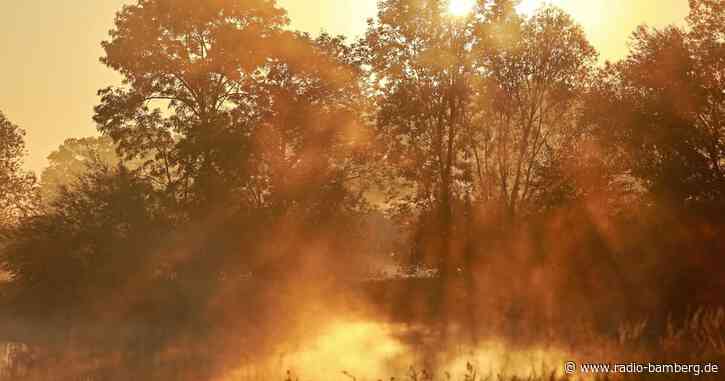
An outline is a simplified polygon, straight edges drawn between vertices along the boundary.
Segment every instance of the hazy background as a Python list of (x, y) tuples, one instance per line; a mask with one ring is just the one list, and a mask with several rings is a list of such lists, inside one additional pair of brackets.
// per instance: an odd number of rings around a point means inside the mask
[[(99, 42), (105, 39), (116, 11), (123, 5), (134, 1), (114, 0), (28, 0), (18, 1), (2, 0), (0, 4), (0, 69), (0, 107), (9, 119), (27, 131), (26, 141), (29, 155), (26, 161), (27, 168), (38, 172), (47, 165), (46, 156), (67, 138), (88, 136), (97, 134), (91, 118), (93, 106), (99, 103), (95, 91), (119, 80), (118, 76), (97, 60), (103, 54)], [(621, 58), (627, 51), (626, 41), (633, 28), (642, 23), (657, 26), (673, 23), (680, 25), (688, 10), (687, 0), (557, 0), (549, 2), (564, 8), (582, 24), (590, 41), (600, 52), (603, 59)], [(366, 19), (375, 15), (376, 0), (279, 0), (280, 5), (288, 10), (294, 28), (317, 34), (322, 30), (354, 37), (364, 32)], [(520, 9), (528, 11), (544, 3), (539, 0), (524, 0)]]

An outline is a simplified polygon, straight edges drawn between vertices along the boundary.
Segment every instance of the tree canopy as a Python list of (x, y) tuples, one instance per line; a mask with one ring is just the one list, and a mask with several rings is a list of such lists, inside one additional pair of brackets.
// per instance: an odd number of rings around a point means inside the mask
[(652, 194), (679, 205), (716, 202), (723, 199), (725, 180), (722, 167), (725, 162), (725, 127), (723, 120), (725, 97), (722, 86), (724, 50), (721, 28), (713, 24), (713, 18), (721, 17), (721, 2), (692, 1), (688, 29), (671, 26), (661, 29), (641, 27), (632, 35), (630, 54), (620, 62), (608, 65), (600, 70), (599, 80), (592, 88), (588, 111), (605, 146), (621, 164), (625, 171), (641, 181)]
[(110, 137), (89, 137), (77, 139), (73, 138), (67, 140), (48, 156), (49, 165), (42, 171), (40, 179), (40, 192), (44, 203), (50, 203), (57, 197), (63, 187), (72, 187), (82, 175), (100, 166), (115, 166), (121, 161), (116, 152), (115, 144)]
[(0, 229), (16, 222), (20, 217), (30, 214), (38, 204), (35, 195), (35, 176), (23, 168), (23, 160), (25, 153), (24, 130), (11, 122), (0, 111)]

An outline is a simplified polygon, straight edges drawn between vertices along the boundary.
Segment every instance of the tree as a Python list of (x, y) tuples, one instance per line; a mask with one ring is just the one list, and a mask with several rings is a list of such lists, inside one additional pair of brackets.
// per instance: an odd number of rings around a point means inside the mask
[[(469, 122), (470, 79), (473, 71), (471, 50), (473, 15), (458, 18), (447, 13), (447, 1), (389, 0), (379, 3), (379, 20), (371, 21), (361, 51), (365, 62), (370, 66), (377, 106), (376, 127), (385, 160), (392, 176), (389, 180), (390, 197), (403, 214), (431, 215), (433, 220), (438, 221), (439, 243), (431, 245), (436, 253), (447, 253), (452, 227), (454, 203), (462, 196), (461, 159), (464, 151), (463, 132)], [(447, 267), (447, 254), (434, 255), (437, 267)]]
[(503, 206), (508, 216), (513, 218), (524, 211), (533, 211), (536, 201), (560, 186), (562, 166), (567, 165), (566, 160), (574, 158), (569, 154), (580, 142), (583, 135), (577, 124), (577, 95), (582, 93), (596, 59), (596, 52), (589, 43), (580, 27), (562, 10), (546, 6), (526, 20), (510, 18), (499, 21), (497, 27), (505, 32), (482, 35), (477, 56), (483, 73), (477, 85), (477, 112), (471, 138), (479, 199)]
[[(247, 159), (231, 175), (248, 177), (230, 202), (216, 201), (202, 205), (211, 210), (223, 208), (223, 228), (204, 237), (215, 249), (198, 256), (188, 269), (199, 277), (201, 266), (208, 266), (208, 276), (222, 271), (228, 273), (230, 268), (240, 268), (258, 274), (286, 274), (291, 267), (298, 270), (310, 253), (300, 249), (296, 236), (312, 237), (320, 234), (331, 245), (356, 229), (353, 219), (366, 209), (362, 195), (366, 187), (364, 176), (367, 172), (364, 161), (368, 147), (366, 130), (360, 116), (365, 101), (359, 88), (359, 69), (343, 39), (324, 34), (313, 41), (307, 34), (295, 34), (296, 43), (308, 49), (304, 60), (280, 60), (270, 63), (264, 76), (260, 78), (255, 96), (267, 103), (258, 106), (259, 122), (250, 126), (249, 142), (242, 147), (228, 146), (230, 150), (248, 149)], [(260, 243), (279, 241), (280, 233), (290, 245), (277, 245), (272, 251), (260, 247)], [(328, 257), (328, 265), (343, 263), (342, 256)], [(334, 251), (318, 250), (312, 255), (335, 255)], [(355, 253), (355, 248), (345, 251)], [(240, 257), (242, 250), (248, 254)], [(282, 225), (285, 231), (277, 230)], [(240, 237), (240, 230), (246, 233)]]
[[(507, 1), (481, 2), (470, 15), (460, 19), (447, 15), (445, 2), (391, 0), (382, 4), (379, 21), (371, 23), (365, 42), (365, 58), (371, 68), (371, 76), (377, 83), (378, 116), (377, 125), (393, 175), (392, 187), (401, 209), (415, 212), (441, 225), (431, 228), (445, 236), (455, 220), (455, 206), (476, 203), (503, 210), (512, 220), (522, 211), (532, 211), (555, 193), (563, 193), (571, 181), (569, 160), (583, 150), (583, 132), (576, 123), (578, 108), (577, 97), (584, 89), (596, 59), (596, 52), (587, 41), (581, 28), (565, 13), (557, 8), (546, 7), (525, 21), (515, 13), (515, 3)], [(440, 245), (432, 245), (434, 252), (441, 252)]]
[(361, 160), (367, 146), (361, 115), (365, 103), (359, 88), (360, 70), (343, 38), (323, 35), (314, 40), (308, 35), (285, 30), (287, 19), (273, 1), (206, 1), (190, 3), (167, 0), (143, 0), (119, 12), (109, 40), (103, 43), (106, 54), (101, 60), (124, 75), (124, 85), (101, 90), (102, 99), (94, 115), (100, 131), (113, 138), (125, 160), (136, 158), (143, 160), (142, 172), (177, 203), (167, 211), (180, 215), (178, 230), (194, 232), (194, 242), (183, 249), (186, 254), (172, 269), (179, 278), (194, 281), (197, 289), (212, 289), (225, 279), (232, 281), (248, 271), (285, 273), (292, 263), (304, 263), (298, 247), (290, 247), (266, 257), (261, 243), (279, 241), (277, 226), (304, 232), (341, 231), (352, 215), (362, 209)]
[[(290, 40), (282, 29), (287, 23), (284, 11), (276, 7), (273, 0), (180, 2), (169, 0), (141, 0), (135, 5), (126, 6), (117, 15), (114, 28), (110, 33), (111, 40), (102, 43), (106, 54), (100, 61), (124, 75), (124, 86), (107, 88), (100, 91), (102, 99), (95, 116), (100, 131), (112, 137), (126, 158), (142, 156), (154, 158), (152, 171), (177, 197), (191, 201), (208, 200), (231, 189), (238, 189), (246, 178), (241, 173), (250, 150), (247, 148), (251, 125), (259, 119), (258, 98), (256, 92), (257, 80), (267, 64), (282, 47), (289, 48)], [(167, 105), (167, 111), (161, 112), (160, 105)]]
[(88, 137), (79, 139), (73, 138), (67, 139), (54, 151), (48, 156), (49, 166), (42, 171), (40, 182), (40, 192), (44, 203), (49, 204), (58, 197), (62, 187), (72, 186), (83, 174), (100, 166), (113, 167), (122, 161), (117, 155), (115, 146), (111, 137)]
[(9, 243), (2, 253), (2, 269), (10, 274), (14, 287), (19, 289), (15, 305), (25, 312), (39, 313), (71, 311), (87, 308), (96, 300), (102, 300), (123, 289), (132, 278), (142, 282), (142, 273), (148, 280), (155, 270), (148, 254), (153, 252), (154, 245), (168, 225), (158, 197), (150, 183), (136, 177), (122, 166), (116, 168), (98, 167), (79, 176), (74, 188), (63, 187), (44, 212), (27, 218), (10, 233)]
[[(370, 69), (369, 76), (378, 111), (375, 122), (383, 159), (389, 170), (388, 188), (391, 202), (409, 227), (414, 261), (435, 267), (438, 271), (436, 294), (433, 299), (434, 315), (469, 316), (471, 332), (475, 338), (474, 302), (477, 295), (473, 271), (478, 261), (473, 237), (476, 211), (497, 210), (510, 222), (531, 211), (553, 193), (560, 193), (571, 181), (567, 161), (584, 149), (577, 123), (577, 96), (584, 87), (597, 56), (579, 26), (561, 10), (548, 6), (526, 21), (515, 13), (515, 1), (480, 1), (469, 15), (458, 17), (449, 14), (447, 1), (390, 0), (381, 2), (378, 20), (371, 22), (359, 53)], [(468, 311), (458, 310), (462, 305), (452, 302), (464, 292)]]
[(37, 205), (37, 201), (35, 185), (35, 177), (32, 173), (24, 171), (22, 167), (25, 150), (24, 138), (25, 132), (16, 125), (12, 124), (0, 111), (0, 229), (8, 226), (17, 222), (19, 218), (31, 214)]
[[(100, 131), (112, 137), (125, 158), (144, 157), (146, 171), (181, 201), (207, 214), (212, 200), (218, 205), (227, 201), (243, 208), (266, 207), (275, 198), (306, 182), (310, 191), (319, 175), (336, 178), (338, 188), (351, 176), (338, 173), (350, 171), (352, 157), (342, 151), (345, 132), (354, 136), (360, 128), (355, 110), (359, 101), (358, 72), (342, 39), (324, 36), (315, 41), (306, 35), (283, 30), (287, 23), (285, 13), (270, 0), (238, 1), (209, 1), (179, 4), (169, 0), (143, 0), (119, 13), (110, 40), (103, 43), (106, 54), (101, 61), (125, 75), (125, 86), (101, 90), (102, 102), (95, 109)], [(152, 105), (167, 106), (167, 110), (153, 109)]]
[[(725, 0), (690, 0), (690, 13), (687, 19), (689, 27), (687, 35), (691, 52), (694, 60), (694, 72), (696, 76), (698, 87), (697, 91), (699, 104), (694, 116), (696, 128), (704, 130), (707, 141), (701, 149), (704, 150), (715, 179), (712, 185), (721, 189), (725, 184), (725, 90), (725, 75), (725, 9)], [(711, 195), (722, 200), (723, 192)]]
[(339, 212), (359, 203), (361, 194), (365, 190), (364, 161), (368, 147), (366, 128), (360, 114), (367, 108), (360, 87), (361, 70), (353, 58), (352, 49), (344, 44), (344, 38), (323, 34), (313, 41), (307, 34), (298, 34), (299, 46), (307, 46), (309, 50), (307, 62), (279, 61), (272, 64), (260, 85), (260, 93), (270, 104), (262, 110), (261, 123), (253, 131), (254, 142), (251, 162), (257, 183), (251, 187), (256, 200), (252, 205), (271, 207), (286, 210), (293, 206)]
[[(480, 1), (470, 14), (458, 16), (449, 13), (449, 1), (401, 0), (380, 1), (378, 20), (369, 22), (368, 32), (361, 44), (360, 53), (364, 62), (370, 67), (369, 77), (377, 108), (375, 121), (381, 161), (387, 168), (386, 189), (389, 203), (408, 229), (413, 265), (431, 266), (437, 271), (435, 290), (430, 301), (432, 310), (423, 313), (440, 319), (444, 336), (449, 319), (467, 315), (471, 336), (476, 337), (476, 321), (473, 310), (474, 301), (477, 296), (473, 276), (473, 252), (469, 234), (472, 213), (474, 154), (472, 137), (477, 89), (475, 85), (482, 73), (477, 48), (493, 34), (492, 25), (513, 14), (513, 3), (508, 1)], [(456, 293), (465, 292), (466, 303), (458, 303)]]
[(623, 61), (604, 67), (590, 94), (587, 109), (588, 120), (594, 127), (601, 144), (616, 161), (624, 173), (637, 179), (652, 196), (669, 204), (679, 206), (715, 203), (722, 199), (725, 186), (725, 124), (723, 117), (725, 110), (725, 95), (723, 91), (723, 68), (725, 64), (722, 25), (717, 22), (725, 5), (722, 1), (692, 1), (688, 30), (670, 26), (660, 30), (641, 26), (632, 36), (630, 53)]

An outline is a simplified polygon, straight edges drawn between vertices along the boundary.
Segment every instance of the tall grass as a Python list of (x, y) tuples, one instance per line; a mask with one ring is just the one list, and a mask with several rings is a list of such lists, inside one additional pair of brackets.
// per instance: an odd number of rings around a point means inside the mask
[[(201, 364), (210, 364), (215, 359), (203, 357), (222, 355), (213, 351), (190, 348), (172, 353), (145, 355), (141, 352), (124, 352), (113, 349), (85, 348), (81, 345), (69, 343), (65, 348), (15, 343), (5, 343), (0, 346), (0, 380), (52, 381), (57, 380), (80, 381), (148, 380), (171, 381), (183, 380), (206, 381), (315, 381), (301, 370), (297, 373), (291, 370), (277, 369), (270, 372), (257, 372), (234, 376), (213, 371)], [(606, 348), (610, 358), (581, 358), (576, 361), (599, 362), (647, 362), (693, 364), (708, 362), (725, 365), (725, 308), (698, 308), (679, 320), (669, 316), (662, 332), (655, 337), (651, 337), (652, 327), (648, 320), (623, 322), (612, 336), (593, 338), (587, 334), (588, 346), (594, 348)], [(377, 378), (367, 379), (342, 368), (325, 379), (344, 381), (562, 381), (591, 380), (599, 381), (618, 380), (725, 380), (725, 369), (716, 374), (631, 374), (587, 376), (579, 374), (568, 375), (563, 372), (563, 363), (527, 364), (531, 371), (526, 374), (509, 374), (499, 369), (484, 369), (473, 358), (465, 363), (464, 369), (434, 369), (424, 366), (411, 366), (398, 370), (399, 374), (381, 375)], [(582, 353), (601, 353), (584, 348), (580, 348)]]

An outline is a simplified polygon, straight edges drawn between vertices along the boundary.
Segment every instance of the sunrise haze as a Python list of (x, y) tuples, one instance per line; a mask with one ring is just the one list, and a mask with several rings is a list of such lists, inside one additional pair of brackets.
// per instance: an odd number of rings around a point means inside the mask
[[(121, 78), (97, 60), (103, 54), (99, 43), (107, 37), (107, 31), (111, 28), (115, 12), (130, 1), (114, 0), (95, 1), (85, 0), (52, 1), (50, 0), (0, 1), (0, 42), (3, 52), (0, 74), (0, 108), (11, 121), (25, 129), (28, 154), (25, 166), (38, 173), (47, 163), (46, 156), (67, 138), (88, 136), (98, 134), (92, 119), (93, 107), (98, 101), (96, 94), (98, 89), (117, 83)], [(652, 26), (661, 26), (672, 23), (682, 25), (688, 10), (687, 0), (590, 0), (561, 0), (549, 2), (565, 9), (583, 26), (591, 42), (599, 51), (603, 59), (618, 59), (627, 52), (627, 38), (637, 25), (645, 23)], [(323, 30), (335, 34), (344, 34), (352, 39), (365, 31), (366, 19), (375, 16), (375, 0), (280, 0), (279, 4), (288, 11), (293, 27), (316, 34)], [(520, 10), (529, 12), (544, 3), (537, 0), (523, 0)]]

